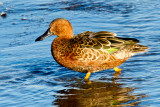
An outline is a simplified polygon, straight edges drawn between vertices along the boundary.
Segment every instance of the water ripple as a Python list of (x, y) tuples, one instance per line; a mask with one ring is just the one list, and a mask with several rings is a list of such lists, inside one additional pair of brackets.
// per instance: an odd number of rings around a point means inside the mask
[[(63, 0), (57, 1), (49, 0), (41, 1), (43, 0), (28, 1), (16, 0), (18, 1), (8, 0), (2, 0), (3, 5), (0, 5), (0, 10), (7, 13), (7, 18), (0, 18), (0, 35), (1, 33), (0, 45), (0, 106), (5, 107), (22, 107), (35, 106), (33, 107), (46, 106), (48, 107), (53, 106), (65, 107), (78, 106), (143, 106), (159, 106), (160, 99), (159, 98), (160, 94), (159, 89), (160, 79), (159, 75), (160, 63), (160, 50), (159, 46), (160, 42), (160, 32), (159, 28), (160, 16), (159, 10), (160, 6), (159, 0), (138, 0), (134, 1), (116, 0), (102, 0), (98, 1), (84, 0)], [(56, 37), (50, 37), (40, 42), (35, 43), (35, 39), (42, 34), (43, 34), (52, 20), (61, 17), (68, 19), (72, 23), (74, 30), (74, 34), (86, 31), (86, 30), (95, 31), (105, 31), (105, 30), (117, 33), (120, 37), (130, 37), (139, 39), (143, 45), (150, 47), (148, 52), (135, 55), (119, 67), (122, 68), (122, 73), (118, 78), (114, 78), (114, 69), (106, 70), (92, 74), (90, 78), (93, 84), (86, 84), (83, 79), (85, 74), (69, 70), (59, 65), (52, 57), (50, 50), (51, 41)]]

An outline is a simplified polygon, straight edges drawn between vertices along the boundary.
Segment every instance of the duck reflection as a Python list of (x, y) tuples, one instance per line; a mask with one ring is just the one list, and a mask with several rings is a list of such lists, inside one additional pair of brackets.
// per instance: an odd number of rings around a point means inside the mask
[(58, 105), (60, 107), (98, 107), (123, 106), (136, 106), (140, 103), (140, 99), (141, 99), (146, 96), (144, 95), (136, 95), (131, 92), (134, 90), (135, 90), (135, 88), (127, 87), (124, 86), (124, 84), (116, 83), (115, 80), (112, 80), (112, 82), (100, 82), (92, 81), (92, 83), (91, 84), (87, 84), (83, 82), (74, 83), (70, 83), (70, 85), (66, 85), (66, 87), (71, 87), (70, 89), (66, 89), (58, 91), (56, 95), (53, 96), (57, 99), (53, 102), (54, 105)]

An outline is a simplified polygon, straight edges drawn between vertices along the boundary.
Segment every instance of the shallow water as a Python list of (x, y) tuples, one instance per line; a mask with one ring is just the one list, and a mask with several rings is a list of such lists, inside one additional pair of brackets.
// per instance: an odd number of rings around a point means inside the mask
[[(0, 0), (0, 12), (7, 12), (7, 18), (0, 17), (0, 96), (0, 107), (41, 107), (45, 106), (48, 107), (52, 106), (69, 107), (88, 107), (95, 106), (93, 107), (116, 106), (144, 106), (159, 107), (160, 105), (160, 52), (160, 11), (160, 0), (137, 0), (133, 1), (117, 0), (102, 0), (98, 1), (84, 0), (62, 0), (58, 1), (46, 0), (22, 1), (24, 0)], [(54, 19), (60, 17), (68, 19), (72, 24), (74, 28), (74, 35), (87, 30), (94, 31), (105, 31), (105, 30), (117, 33), (119, 36), (136, 38), (140, 40), (142, 44), (151, 48), (145, 53), (134, 56), (121, 65), (122, 73), (117, 79), (113, 77), (114, 69), (93, 73), (90, 78), (93, 84), (86, 84), (83, 80), (85, 74), (69, 70), (57, 64), (50, 54), (50, 47), (51, 43), (55, 36), (50, 37), (40, 42), (34, 42), (35, 39), (46, 31), (50, 22)]]

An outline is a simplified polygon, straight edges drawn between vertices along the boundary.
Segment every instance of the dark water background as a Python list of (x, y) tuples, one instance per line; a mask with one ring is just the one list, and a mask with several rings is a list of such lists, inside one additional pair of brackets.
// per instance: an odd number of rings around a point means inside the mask
[[(0, 17), (0, 107), (49, 107), (53, 106), (68, 107), (100, 107), (123, 106), (140, 106), (144, 107), (148, 106), (155, 107), (160, 107), (160, 0), (103, 0), (57, 0), (34, 0), (30, 1), (18, 0), (0, 0), (0, 12), (6, 12), (8, 17), (4, 18)], [(142, 44), (151, 48), (148, 52), (136, 55), (120, 66), (123, 70), (121, 75), (117, 78), (113, 77), (114, 69), (107, 70), (92, 74), (90, 78), (92, 84), (86, 84), (83, 80), (85, 74), (69, 70), (57, 64), (50, 54), (50, 47), (51, 43), (55, 36), (50, 37), (40, 42), (33, 41), (39, 36), (45, 32), (48, 27), (50, 22), (56, 18), (66, 18), (71, 22), (74, 28), (74, 34), (86, 31), (86, 30), (93, 31), (105, 31), (105, 30), (117, 33), (119, 36), (136, 38), (140, 40)]]

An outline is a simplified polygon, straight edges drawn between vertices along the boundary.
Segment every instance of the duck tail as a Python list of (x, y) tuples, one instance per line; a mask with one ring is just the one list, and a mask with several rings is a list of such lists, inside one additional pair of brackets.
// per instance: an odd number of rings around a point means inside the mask
[(149, 47), (143, 45), (137, 44), (136, 44), (132, 46), (134, 47), (133, 48), (132, 52), (135, 53), (140, 53), (147, 52), (147, 49), (149, 49)]

